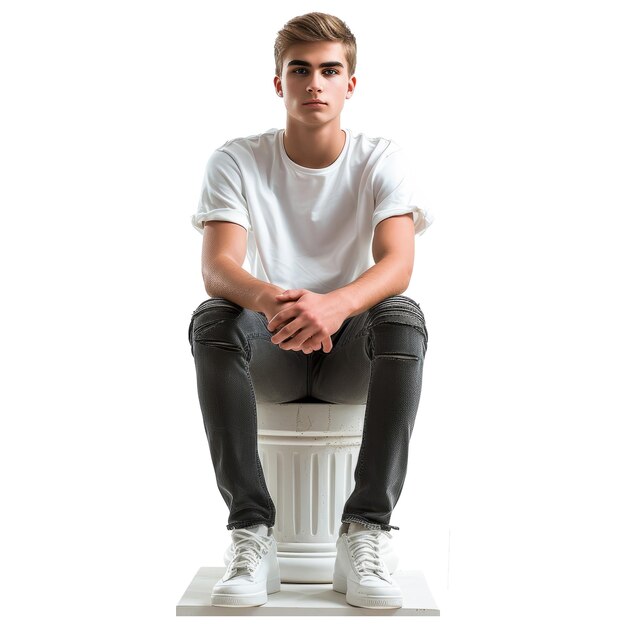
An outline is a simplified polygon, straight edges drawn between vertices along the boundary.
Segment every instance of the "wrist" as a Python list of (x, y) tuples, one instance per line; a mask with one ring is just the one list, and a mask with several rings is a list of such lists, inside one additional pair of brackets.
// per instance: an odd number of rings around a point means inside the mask
[(355, 308), (353, 301), (350, 295), (342, 287), (331, 292), (330, 293), (335, 300), (338, 308), (342, 313), (345, 318), (347, 318), (353, 315)]
[(260, 312), (265, 313), (269, 307), (277, 302), (275, 296), (283, 292), (283, 289), (275, 285), (270, 285), (264, 288), (258, 293), (256, 303), (256, 310)]

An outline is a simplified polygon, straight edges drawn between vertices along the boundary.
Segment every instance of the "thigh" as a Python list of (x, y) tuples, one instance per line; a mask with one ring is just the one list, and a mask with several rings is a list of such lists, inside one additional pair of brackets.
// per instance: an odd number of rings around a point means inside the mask
[(202, 302), (192, 314), (188, 334), (193, 356), (195, 343), (200, 343), (226, 350), (241, 352), (244, 356), (243, 366), (245, 371), (241, 371), (242, 361), (233, 361), (233, 367), (240, 370), (232, 372), (234, 376), (238, 374), (245, 375), (253, 387), (257, 401), (268, 402), (288, 402), (306, 395), (307, 381), (307, 355), (298, 351), (284, 350), (271, 342), (272, 334), (267, 328), (267, 320), (262, 313), (245, 308), (224, 298), (212, 298)]
[[(313, 373), (312, 396), (327, 402), (347, 404), (366, 404), (371, 372), (371, 365), (375, 355), (388, 353), (400, 355), (407, 351), (415, 357), (423, 358), (426, 349), (428, 338), (424, 317), (419, 304), (409, 297), (402, 295), (395, 295), (384, 299), (366, 311), (347, 320), (333, 337), (333, 349), (327, 355), (318, 350)], [(389, 325), (400, 325), (394, 330)]]
[(311, 388), (313, 397), (326, 402), (342, 404), (366, 404), (371, 368), (370, 359), (368, 355), (369, 347), (369, 335), (368, 330), (369, 310), (345, 320), (339, 330), (332, 336), (333, 346), (331, 352), (327, 354), (320, 350), (313, 353), (312, 384)]

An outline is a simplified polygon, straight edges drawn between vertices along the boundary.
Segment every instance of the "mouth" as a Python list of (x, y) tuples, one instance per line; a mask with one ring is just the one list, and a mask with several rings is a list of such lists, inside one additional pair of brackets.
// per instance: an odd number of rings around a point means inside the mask
[(324, 105), (327, 104), (323, 102), (318, 100), (311, 100), (303, 103), (303, 105)]

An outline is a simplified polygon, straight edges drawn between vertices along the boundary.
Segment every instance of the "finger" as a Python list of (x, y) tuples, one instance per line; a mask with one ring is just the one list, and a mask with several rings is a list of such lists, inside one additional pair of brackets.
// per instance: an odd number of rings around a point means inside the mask
[(279, 345), (280, 348), (284, 350), (291, 350), (296, 351), (300, 349), (297, 344), (297, 339), (292, 336), (288, 338), (280, 344)]
[(268, 330), (271, 332), (278, 326), (280, 320), (279, 317), (282, 313), (278, 313), (272, 317), (269, 321), (267, 325)]
[(302, 345), (312, 351), (316, 351), (321, 349), (322, 345), (321, 341), (323, 336), (320, 332), (308, 338), (309, 339)]
[(326, 336), (322, 342), (324, 349), (324, 353), (329, 353), (332, 349), (332, 341), (329, 336)]
[(310, 339), (306, 330), (307, 329), (302, 328), (285, 343), (287, 349), (291, 349), (295, 351), (303, 351), (308, 350), (308, 353), (312, 351), (310, 347), (306, 344)]
[[(309, 335), (307, 338), (302, 340), (296, 349), (301, 350), (304, 352), (309, 353), (313, 351), (314, 349), (311, 343), (313, 336)], [(299, 339), (305, 332), (304, 328), (298, 336)]]
[(294, 306), (298, 306), (296, 302), (288, 307), (284, 308), (273, 317), (268, 324), (268, 329), (271, 333), (275, 329), (280, 326), (281, 323), (287, 323), (296, 317)]
[(312, 352), (314, 349), (310, 343), (314, 336), (309, 334), (312, 332), (303, 326), (297, 333), (290, 338), (289, 343), (282, 344), (291, 349), (308, 353)]
[(288, 298), (294, 298), (299, 297), (304, 294), (304, 290), (292, 289), (290, 289), (276, 295), (277, 298), (285, 297)]
[(289, 320), (285, 320), (285, 315), (283, 310), (271, 318), (267, 325), (268, 331), (272, 332), (275, 330), (279, 331), (293, 318), (292, 316)]
[[(271, 341), (276, 344), (281, 344), (280, 347), (285, 348), (285, 344), (293, 338), (298, 332), (299, 328), (295, 326), (296, 322), (286, 324), (275, 334), (272, 336)], [(287, 349), (290, 349), (294, 344), (290, 344)]]

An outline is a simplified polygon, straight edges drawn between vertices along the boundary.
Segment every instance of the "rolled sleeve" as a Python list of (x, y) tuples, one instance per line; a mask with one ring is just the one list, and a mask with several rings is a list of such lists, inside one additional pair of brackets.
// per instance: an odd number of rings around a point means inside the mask
[(251, 223), (240, 170), (235, 160), (227, 153), (218, 148), (210, 157), (205, 169), (200, 198), (196, 213), (191, 216), (191, 224), (198, 232), (203, 233), (203, 222), (217, 220), (228, 221), (239, 224), (247, 230), (251, 230)]
[(375, 202), (375, 206), (372, 218), (372, 228), (375, 229), (378, 223), (386, 218), (411, 212), (413, 217), (415, 234), (420, 235), (434, 222), (433, 214), (418, 206), (416, 196), (416, 185), (407, 165), (403, 150), (398, 145), (391, 143), (391, 153), (383, 156), (375, 168), (373, 178), (373, 187)]

